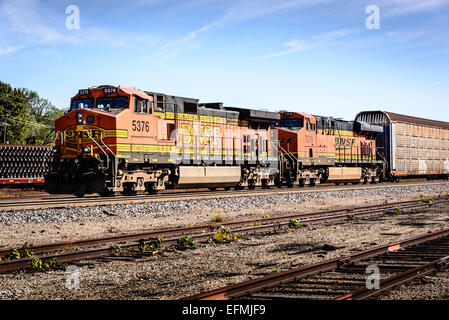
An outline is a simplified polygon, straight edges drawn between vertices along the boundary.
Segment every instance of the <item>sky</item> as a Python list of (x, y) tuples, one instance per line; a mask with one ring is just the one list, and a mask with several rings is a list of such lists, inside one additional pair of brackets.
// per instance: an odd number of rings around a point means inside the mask
[(195, 98), (203, 102), (222, 102), (227, 106), (251, 108), (274, 111), (289, 110), (352, 120), (358, 112), (366, 110), (382, 110), (449, 122), (449, 0), (189, 0), (139, 0), (131, 1), (0, 0), (0, 81), (34, 90), (60, 108), (67, 109), (72, 96), (80, 89), (106, 84), (128, 86), (139, 89)]

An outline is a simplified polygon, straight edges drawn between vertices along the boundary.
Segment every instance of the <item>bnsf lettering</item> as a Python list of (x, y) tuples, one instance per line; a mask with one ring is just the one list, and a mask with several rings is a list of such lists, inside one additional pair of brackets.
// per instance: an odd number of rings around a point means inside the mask
[(134, 120), (132, 122), (132, 129), (133, 131), (144, 132), (149, 132), (150, 130), (150, 126), (148, 121), (144, 121)]
[(89, 136), (94, 139), (99, 139), (100, 137), (100, 130), (89, 130), (87, 131), (66, 131), (65, 134), (66, 139), (81, 138), (85, 138), (85, 139), (89, 138)]
[(335, 141), (336, 145), (339, 146), (353, 146), (355, 143), (356, 139), (352, 138), (339, 138), (337, 137)]
[[(221, 137), (221, 131), (220, 127), (202, 126), (195, 125), (191, 126), (190, 124), (181, 124), (183, 139), (185, 144), (189, 144), (192, 143), (192, 136), (199, 137), (201, 145), (208, 144), (212, 144), (213, 136), (217, 137)], [(192, 129), (193, 126), (193, 131)]]

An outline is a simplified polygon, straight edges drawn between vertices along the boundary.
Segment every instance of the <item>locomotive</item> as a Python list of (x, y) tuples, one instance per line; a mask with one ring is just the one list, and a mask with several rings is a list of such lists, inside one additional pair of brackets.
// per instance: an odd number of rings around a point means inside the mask
[(101, 86), (79, 91), (72, 99), (70, 111), (55, 122), (56, 139), (52, 171), (45, 177), (45, 188), (50, 193), (71, 193), (81, 196), (87, 193), (99, 193), (106, 196), (118, 192), (128, 195), (141, 191), (153, 193), (163, 189), (208, 187), (241, 188), (269, 187), (274, 185), (278, 176), (278, 155), (276, 130), (270, 128), (270, 123), (279, 119), (278, 113), (229, 107), (224, 107), (222, 103), (199, 103), (198, 99), (175, 96), (123, 87)]
[[(81, 197), (92, 192), (105, 196), (111, 196), (118, 192), (129, 195), (141, 192), (155, 193), (159, 190), (181, 188), (208, 188), (213, 190), (219, 187), (227, 189), (286, 187), (313, 185), (326, 182), (339, 183), (377, 183), (385, 180), (398, 181), (399, 177), (416, 173), (434, 177), (446, 177), (449, 172), (449, 162), (439, 162), (439, 166), (432, 164), (432, 170), (398, 171), (400, 161), (396, 157), (396, 128), (402, 128), (400, 123), (394, 125), (384, 113), (384, 118), (369, 112), (361, 113), (352, 121), (288, 111), (274, 112), (225, 106), (220, 102), (203, 103), (196, 99), (140, 90), (128, 87), (106, 85), (81, 90), (72, 98), (69, 111), (55, 122), (56, 137), (51, 171), (45, 177), (45, 188), (48, 193), (71, 193)], [(449, 146), (442, 143), (446, 153)]]

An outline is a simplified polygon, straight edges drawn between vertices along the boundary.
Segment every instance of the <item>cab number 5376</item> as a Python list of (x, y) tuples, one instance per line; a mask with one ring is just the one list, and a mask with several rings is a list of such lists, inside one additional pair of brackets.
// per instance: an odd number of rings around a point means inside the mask
[(142, 132), (142, 131), (147, 132), (149, 132), (150, 128), (149, 122), (148, 121), (144, 121), (134, 120), (132, 122), (132, 129), (133, 131), (137, 131)]

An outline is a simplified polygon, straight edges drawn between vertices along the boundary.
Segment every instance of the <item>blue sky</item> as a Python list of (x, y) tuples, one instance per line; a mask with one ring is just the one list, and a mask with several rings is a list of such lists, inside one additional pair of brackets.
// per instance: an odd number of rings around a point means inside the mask
[[(290, 110), (351, 119), (362, 110), (378, 109), (434, 119), (449, 121), (449, 0), (248, 0), (244, 1), (208, 0), (142, 0), (130, 1), (0, 0), (0, 80), (18, 87), (28, 87), (61, 108), (67, 108), (70, 98), (80, 89), (103, 84), (131, 86), (141, 89), (197, 98), (204, 102), (222, 101), (225, 105), (272, 110)], [(80, 30), (66, 29), (66, 7), (74, 4), (80, 8)], [(380, 30), (368, 30), (364, 24), (369, 15), (364, 11), (368, 5), (378, 5), (380, 16)]]

